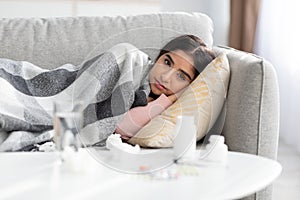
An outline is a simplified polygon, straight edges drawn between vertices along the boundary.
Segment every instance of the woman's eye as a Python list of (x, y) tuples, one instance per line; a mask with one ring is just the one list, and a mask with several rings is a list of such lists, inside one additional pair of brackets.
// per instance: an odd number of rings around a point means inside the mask
[(180, 80), (185, 81), (187, 80), (186, 76), (181, 72), (177, 72), (177, 76)]
[(169, 66), (171, 65), (171, 61), (170, 63), (169, 59), (166, 58), (164, 61), (165, 64)]

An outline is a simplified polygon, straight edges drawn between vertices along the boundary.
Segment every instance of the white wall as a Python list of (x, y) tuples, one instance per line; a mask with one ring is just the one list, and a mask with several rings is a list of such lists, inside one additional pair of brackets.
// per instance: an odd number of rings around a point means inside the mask
[(101, 1), (97, 2), (93, 1), (81, 1), (83, 2), (78, 2), (77, 11), (77, 15), (80, 16), (88, 16), (111, 15), (109, 16), (116, 15), (123, 15), (140, 14), (151, 13), (160, 11), (160, 6), (159, 2), (155, 2), (127, 1), (110, 1), (112, 2), (106, 1)]
[(114, 1), (106, 0), (97, 1), (93, 0), (0, 0), (0, 18), (7, 17), (7, 18), (20, 17), (55, 17), (78, 16), (99, 16), (108, 15), (112, 16), (119, 15), (127, 15), (157, 12), (160, 10), (159, 0), (144, 0), (140, 1), (134, 0), (112, 0)]
[(228, 45), (229, 26), (230, 20), (230, 0), (161, 0), (162, 11), (185, 11), (202, 12), (208, 15), (212, 18), (214, 25), (214, 45)]
[(254, 52), (270, 61), (276, 69), (279, 83), (280, 97), (280, 138), (284, 140), (291, 147), (295, 147), (300, 154), (300, 132), (299, 128), (300, 110), (300, 62), (299, 58), (300, 32), (300, 28), (299, 24), (300, 14), (299, 10), (300, 4), (299, 0), (290, 0), (286, 1), (276, 0), (264, 0), (262, 3), (258, 23), (257, 34)]
[(44, 17), (65, 16), (71, 16), (72, 14), (72, 2), (70, 1), (37, 1), (33, 0), (29, 1), (11, 0), (0, 0), (0, 17), (2, 18), (7, 17), (5, 18), (24, 17)]

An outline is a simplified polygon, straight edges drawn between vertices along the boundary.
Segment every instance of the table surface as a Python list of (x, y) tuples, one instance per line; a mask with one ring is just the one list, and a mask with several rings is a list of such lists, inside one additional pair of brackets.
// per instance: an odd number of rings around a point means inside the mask
[(0, 199), (62, 199), (66, 200), (85, 199), (137, 199), (216, 199), (236, 199), (247, 196), (264, 188), (270, 184), (278, 177), (281, 172), (282, 167), (277, 161), (249, 154), (234, 152), (228, 152), (228, 161), (226, 166), (215, 163), (207, 162), (203, 162), (196, 166), (192, 165), (177, 165), (173, 164), (159, 171), (143, 174), (129, 174), (119, 172), (105, 166), (91, 156), (90, 152), (83, 150), (80, 154), (85, 157), (84, 161), (80, 162), (80, 167), (71, 171), (61, 163), (57, 152), (29, 152), (7, 153), (0, 153)]

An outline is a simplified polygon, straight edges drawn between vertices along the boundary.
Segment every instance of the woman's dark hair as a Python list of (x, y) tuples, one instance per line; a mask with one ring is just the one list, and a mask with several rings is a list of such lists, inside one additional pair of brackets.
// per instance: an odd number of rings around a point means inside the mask
[(216, 57), (213, 51), (209, 48), (206, 45), (201, 39), (196, 36), (192, 35), (182, 35), (173, 39), (164, 46), (160, 51), (160, 52), (155, 61), (156, 62), (163, 54), (168, 53), (172, 51), (181, 50), (183, 51), (192, 57), (194, 61), (194, 67), (196, 68), (195, 72), (195, 76), (196, 78), (198, 74), (202, 72), (205, 67)]

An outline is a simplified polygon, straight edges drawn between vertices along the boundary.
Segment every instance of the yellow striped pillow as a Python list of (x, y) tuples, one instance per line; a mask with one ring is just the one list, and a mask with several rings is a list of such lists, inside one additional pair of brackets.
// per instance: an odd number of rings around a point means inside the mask
[(171, 147), (173, 144), (173, 140), (175, 136), (175, 128), (177, 116), (184, 115), (195, 116), (195, 119), (198, 125), (197, 136), (197, 140), (201, 139), (209, 130), (215, 122), (220, 112), (227, 94), (227, 90), (230, 74), (230, 70), (228, 60), (226, 54), (224, 53), (213, 60), (193, 82), (189, 86), (180, 97), (177, 101), (162, 113), (153, 119), (145, 126), (133, 137), (128, 142), (132, 144), (138, 144), (144, 147)]

